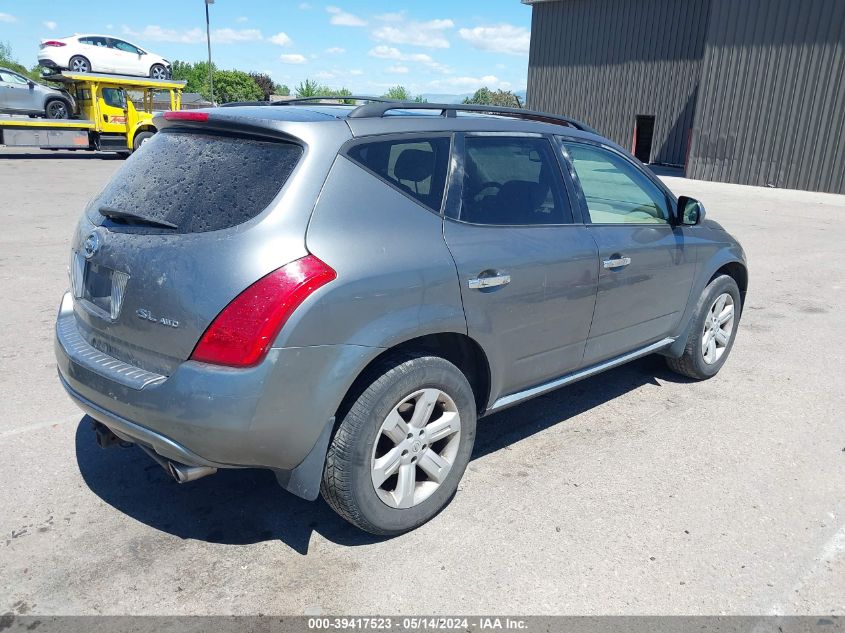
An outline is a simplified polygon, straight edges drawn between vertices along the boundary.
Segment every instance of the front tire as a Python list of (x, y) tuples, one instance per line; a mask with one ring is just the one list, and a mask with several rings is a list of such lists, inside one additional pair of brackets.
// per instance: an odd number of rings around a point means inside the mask
[(52, 99), (47, 102), (45, 106), (45, 116), (49, 119), (67, 119), (70, 115), (67, 104), (63, 100), (57, 99)]
[(154, 136), (154, 132), (144, 131), (136, 134), (133, 140), (133, 151), (137, 151), (144, 143)]
[(372, 381), (347, 407), (329, 447), (321, 487), (322, 496), (334, 510), (349, 522), (363, 530), (378, 535), (395, 535), (414, 529), (437, 515), (450, 501), (468, 464), (475, 438), (476, 418), (475, 397), (465, 375), (453, 364), (440, 357), (417, 355), (393, 355), (380, 362), (369, 375)]
[(668, 367), (678, 373), (697, 380), (704, 380), (716, 375), (726, 361), (735, 340), (742, 309), (741, 293), (734, 279), (727, 275), (720, 275), (712, 280), (705, 289), (699, 302), (688, 341), (683, 354), (680, 358), (667, 358)]
[(83, 56), (74, 56), (70, 58), (68, 65), (68, 69), (73, 72), (84, 73), (91, 72), (91, 65), (89, 60)]

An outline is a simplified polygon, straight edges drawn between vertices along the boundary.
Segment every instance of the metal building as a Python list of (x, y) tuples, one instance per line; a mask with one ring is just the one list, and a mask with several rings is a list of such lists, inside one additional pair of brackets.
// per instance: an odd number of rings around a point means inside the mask
[(533, 7), (527, 106), (580, 118), (648, 162), (685, 166), (688, 177), (746, 184), (845, 193), (845, 0), (522, 0)]

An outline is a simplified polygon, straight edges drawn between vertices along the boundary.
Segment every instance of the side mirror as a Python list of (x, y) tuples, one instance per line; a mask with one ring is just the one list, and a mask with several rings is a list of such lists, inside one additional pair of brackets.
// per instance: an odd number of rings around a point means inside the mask
[(35, 86), (36, 85), (34, 81), (30, 80), (27, 81), (27, 82), (30, 89), (33, 89)]
[(686, 196), (682, 196), (678, 198), (677, 206), (678, 214), (678, 220), (681, 225), (688, 226), (694, 226), (702, 223), (706, 215), (704, 207), (700, 201)]

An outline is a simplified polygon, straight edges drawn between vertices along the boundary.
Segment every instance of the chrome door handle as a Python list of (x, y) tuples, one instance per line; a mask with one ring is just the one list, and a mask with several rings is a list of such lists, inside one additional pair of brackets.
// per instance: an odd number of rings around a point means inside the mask
[(631, 257), (619, 257), (619, 258), (603, 260), (603, 266), (605, 269), (609, 269), (621, 267), (629, 265), (631, 262)]
[(510, 283), (511, 279), (510, 275), (497, 275), (493, 276), (472, 278), (468, 280), (468, 287), (471, 289), (481, 289), (505, 285)]

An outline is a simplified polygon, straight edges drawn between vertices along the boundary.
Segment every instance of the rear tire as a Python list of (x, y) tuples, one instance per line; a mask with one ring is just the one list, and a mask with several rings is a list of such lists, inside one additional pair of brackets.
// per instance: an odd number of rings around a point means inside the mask
[(160, 80), (166, 80), (170, 78), (170, 74), (165, 66), (161, 64), (154, 64), (150, 70), (149, 77), (153, 79)]
[(720, 275), (712, 280), (705, 289), (699, 302), (690, 333), (683, 355), (678, 358), (667, 358), (667, 364), (672, 371), (697, 380), (703, 380), (715, 376), (727, 360), (735, 340), (742, 309), (741, 296), (739, 289), (734, 279), (727, 275)]
[(49, 119), (68, 119), (70, 115), (67, 104), (62, 99), (50, 99), (45, 105), (45, 117)]
[(154, 132), (145, 131), (139, 133), (134, 137), (133, 142), (133, 151), (137, 151), (143, 144), (145, 142), (154, 136)]
[(388, 356), (369, 373), (370, 382), (348, 407), (337, 428), (328, 451), (321, 487), (322, 496), (339, 515), (361, 529), (377, 535), (395, 535), (414, 529), (436, 516), (451, 500), (469, 461), (475, 438), (476, 416), (475, 398), (465, 375), (453, 364), (440, 357), (402, 354)]
[(76, 55), (70, 58), (68, 65), (68, 69), (72, 72), (86, 73), (91, 72), (91, 65), (89, 60), (83, 56)]

